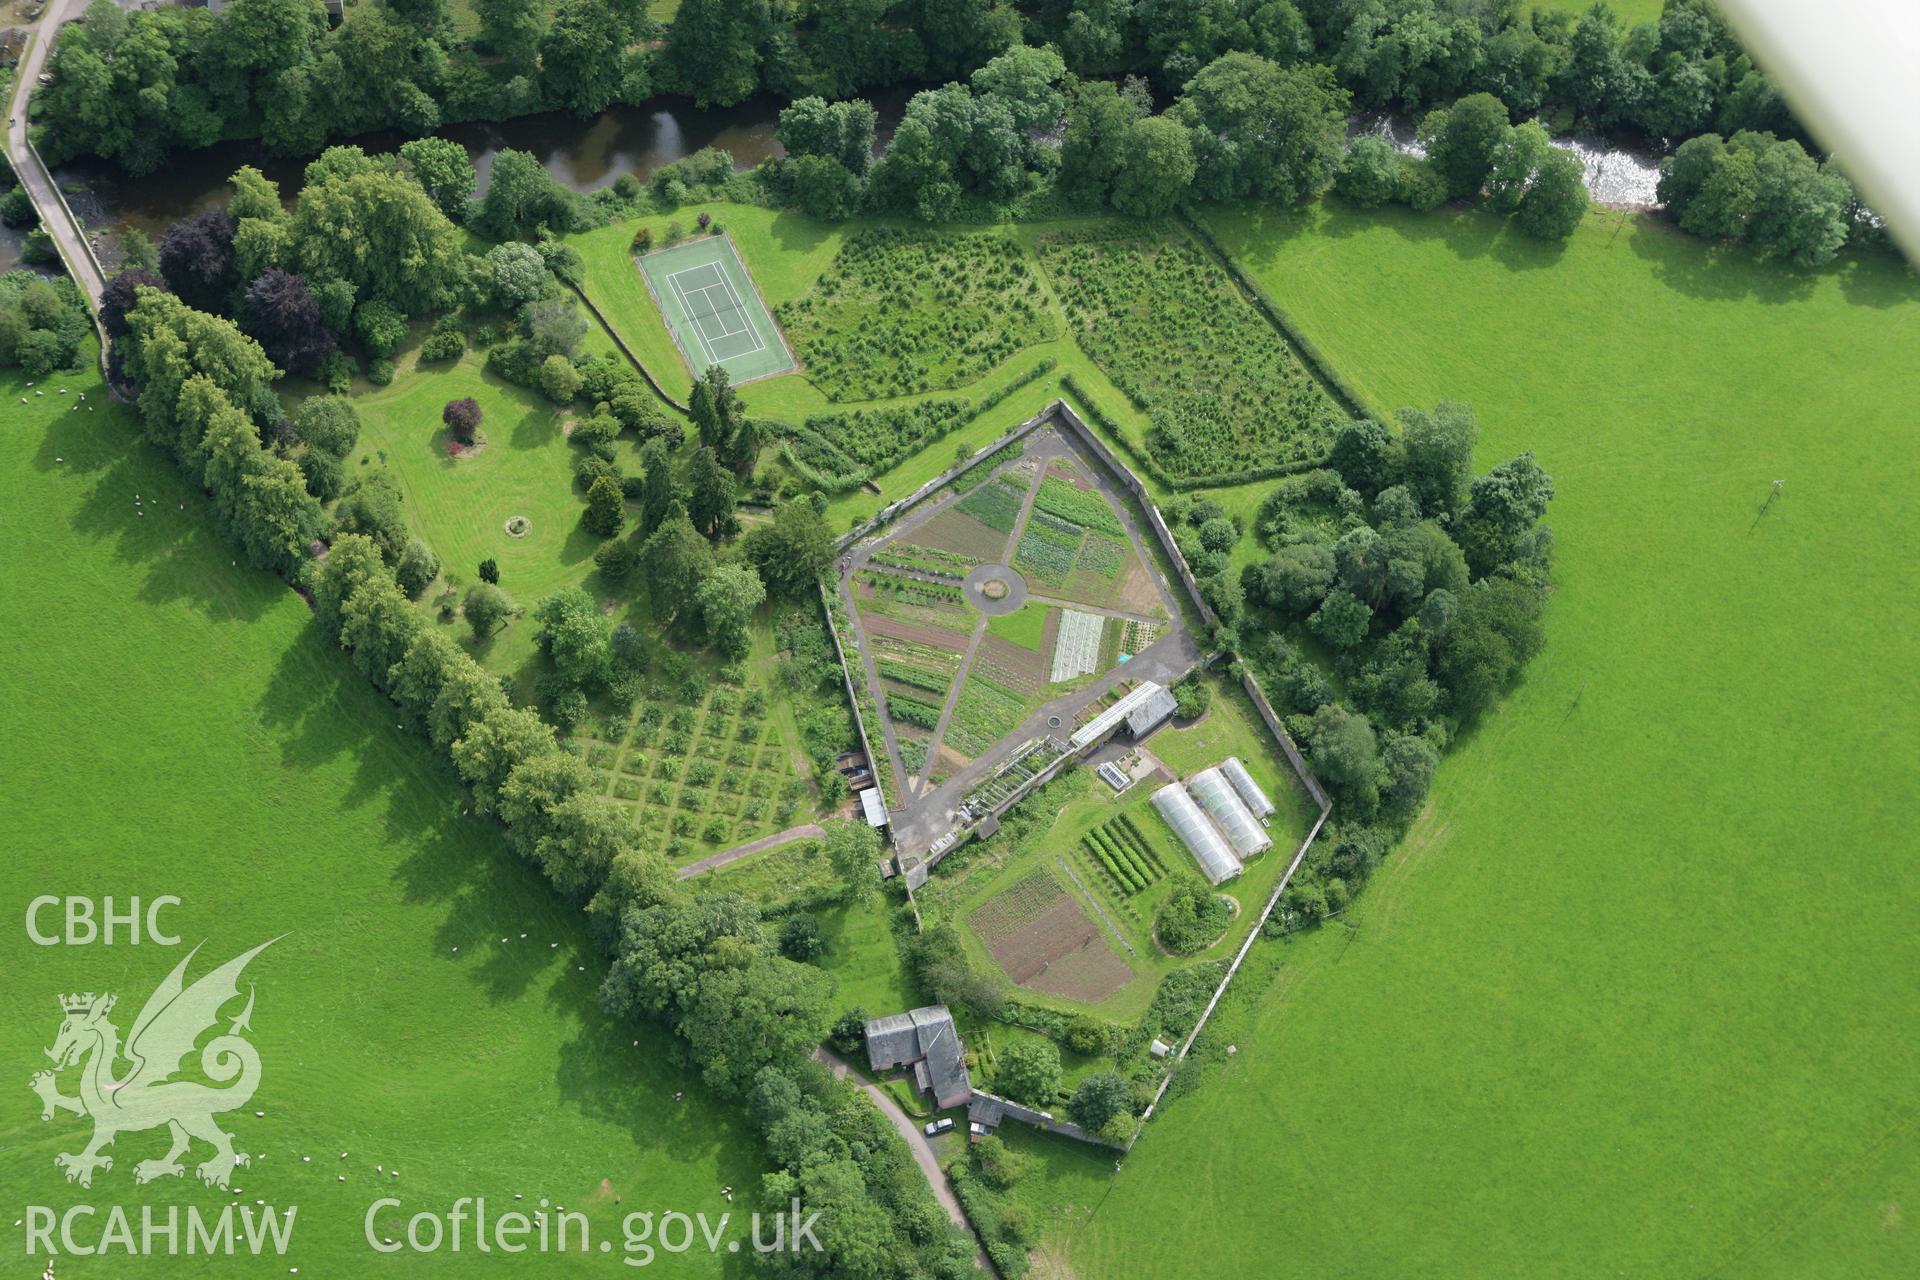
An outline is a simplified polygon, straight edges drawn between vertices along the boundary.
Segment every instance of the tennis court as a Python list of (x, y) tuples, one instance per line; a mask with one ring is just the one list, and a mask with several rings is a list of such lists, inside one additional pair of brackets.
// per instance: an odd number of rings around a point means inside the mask
[(640, 256), (637, 265), (689, 369), (698, 377), (714, 364), (722, 365), (735, 384), (788, 371), (796, 364), (729, 237), (709, 236)]

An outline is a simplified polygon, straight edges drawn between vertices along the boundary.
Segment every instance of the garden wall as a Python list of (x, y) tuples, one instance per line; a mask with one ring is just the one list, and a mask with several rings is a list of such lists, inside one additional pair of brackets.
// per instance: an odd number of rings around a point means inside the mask
[(1048, 412), (1058, 416), (1076, 438), (1089, 448), (1135, 499), (1159, 542), (1165, 551), (1202, 618), (1210, 630), (1220, 627), (1220, 620), (1201, 595), (1196, 580), (1147, 491), (1136, 476), (1064, 400), (1057, 400)]
[(871, 517), (841, 537), (836, 544), (836, 551), (845, 549), (906, 512), (989, 458), (1002, 448), (1029, 435), (1047, 422), (1061, 402), (1056, 401), (1055, 405), (1022, 423), (978, 451), (969, 458), (921, 486), (911, 494), (883, 507)]
[(580, 286), (569, 281), (569, 286), (599, 323), (618, 348), (636, 368), (657, 396), (667, 404), (682, 414), (690, 413), (690, 406), (675, 399), (666, 391), (646, 365), (631, 348)]
[[(834, 602), (823, 579), (819, 584), (822, 606), (825, 611), (828, 629), (833, 641), (843, 678), (843, 686), (847, 694), (862, 749), (866, 756), (874, 786), (881, 786), (878, 761), (870, 742), (849, 665), (841, 639), (834, 611)], [(891, 842), (891, 825), (887, 836)]]

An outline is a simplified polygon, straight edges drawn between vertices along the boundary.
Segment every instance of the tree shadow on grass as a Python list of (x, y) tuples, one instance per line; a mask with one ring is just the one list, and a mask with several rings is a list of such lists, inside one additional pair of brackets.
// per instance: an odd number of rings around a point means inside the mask
[[(689, 1203), (660, 1206), (655, 1200), (659, 1187), (613, 1184), (613, 1193), (643, 1209), (669, 1207), (690, 1213), (704, 1211), (709, 1215), (758, 1207), (755, 1192), (768, 1165), (758, 1156), (762, 1141), (745, 1118), (740, 1100), (719, 1098), (684, 1061), (684, 1049), (662, 1026), (602, 1018), (585, 1024), (559, 1048), (560, 1063), (556, 1078), (563, 1101), (584, 1117), (625, 1130), (637, 1146), (664, 1152), (679, 1162), (717, 1161), (718, 1184), (708, 1188), (674, 1187), (674, 1191), (693, 1197)], [(746, 1252), (719, 1255), (722, 1275), (741, 1278), (754, 1272)], [(575, 978), (595, 977), (591, 965), (589, 972), (555, 985), (553, 998), (570, 1008)], [(735, 1188), (736, 1198), (731, 1206), (719, 1193), (726, 1184)], [(611, 1180), (616, 1171), (609, 1169), (599, 1175)]]
[(347, 755), (358, 764), (350, 786), (342, 801), (342, 808), (360, 808), (392, 782), (391, 745), (384, 750), (373, 738), (388, 724), (400, 735), (400, 712), (368, 683), (344, 653), (328, 643), (314, 623), (303, 627), (277, 663), (258, 704), (263, 726), (271, 731), (283, 764), (298, 771), (313, 771)]
[(1655, 279), (1672, 290), (1703, 301), (1753, 301), (1770, 304), (1802, 301), (1811, 295), (1824, 272), (1797, 268), (1787, 264), (1763, 261), (1745, 247), (1713, 243), (1691, 235), (1661, 217), (1643, 215), (1634, 234), (1626, 237), (1626, 248), (1649, 266)]
[(507, 436), (508, 446), (516, 450), (539, 450), (549, 448), (557, 441), (564, 439), (564, 433), (555, 410), (548, 406), (535, 405), (527, 407), (514, 422)]
[(781, 250), (802, 253), (816, 249), (834, 233), (835, 227), (792, 210), (783, 210), (774, 217), (769, 225), (769, 236)]
[(1848, 302), (1857, 305), (1883, 309), (1920, 302), (1920, 274), (1897, 251), (1865, 249), (1850, 253), (1842, 258), (1839, 273), (1842, 290)]
[(590, 561), (595, 552), (605, 541), (584, 526), (585, 507), (579, 509), (579, 515), (570, 528), (560, 552), (562, 564), (571, 567)]
[[(140, 439), (132, 409), (106, 401), (97, 379), (73, 374), (82, 388), (94, 393), (100, 410), (73, 412), (70, 403), (52, 408), (34, 462), (42, 472), (86, 477), (89, 487), (70, 522), (75, 533), (88, 542), (112, 541), (118, 560), (146, 568), (138, 599), (151, 606), (188, 604), (206, 618), (218, 622), (252, 622), (280, 603), (278, 581), (259, 577), (212, 525), (209, 498), (183, 478), (171, 460), (157, 447)], [(58, 400), (76, 402), (77, 386)], [(55, 400), (60, 373), (52, 376), (56, 391), (44, 399)]]

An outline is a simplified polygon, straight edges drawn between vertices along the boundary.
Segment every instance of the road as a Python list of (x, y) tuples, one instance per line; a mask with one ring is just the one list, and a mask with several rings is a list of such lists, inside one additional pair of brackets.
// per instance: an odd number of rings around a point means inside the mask
[(785, 843), (804, 838), (822, 839), (826, 835), (824, 828), (815, 823), (804, 823), (690, 863), (678, 872), (678, 879), (684, 881)]
[(61, 195), (51, 175), (28, 142), (28, 99), (45, 65), (61, 26), (84, 9), (83, 0), (52, 0), (38, 22), (32, 45), (16, 72), (14, 97), (10, 103), (6, 143), (17, 176), (33, 203), (45, 230), (53, 238), (76, 281), (97, 312), (106, 282), (84, 234)]
[[(920, 1123), (910, 1116), (882, 1089), (856, 1075), (848, 1063), (823, 1045), (814, 1051), (813, 1057), (827, 1066), (836, 1077), (855, 1080), (898, 1131), (929, 1183), (936, 1198), (956, 1225), (966, 1230), (978, 1242), (978, 1238), (950, 1186), (930, 1141), (920, 1128)], [(993, 1269), (983, 1249), (977, 1249), (976, 1265), (991, 1275)]]

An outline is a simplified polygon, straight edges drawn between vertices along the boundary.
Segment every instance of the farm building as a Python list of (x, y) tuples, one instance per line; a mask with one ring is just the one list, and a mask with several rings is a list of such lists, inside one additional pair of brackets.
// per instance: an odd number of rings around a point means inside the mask
[(1173, 715), (1177, 704), (1171, 692), (1160, 686), (1154, 685), (1152, 694), (1128, 713), (1127, 723), (1130, 734), (1137, 743)]
[(1256, 819), (1263, 821), (1275, 813), (1275, 807), (1239, 759), (1230, 755), (1219, 767), (1241, 800)]
[(1239, 857), (1245, 858), (1264, 851), (1271, 846), (1271, 839), (1249, 811), (1219, 768), (1214, 767), (1199, 771), (1188, 780), (1187, 787), (1199, 805), (1218, 827)]
[(868, 1021), (866, 1025), (866, 1040), (870, 1066), (875, 1073), (911, 1066), (917, 1088), (931, 1096), (940, 1109), (967, 1104), (973, 1092), (964, 1061), (964, 1051), (948, 1010), (943, 1006), (928, 1006)]
[(878, 786), (858, 792), (862, 806), (864, 817), (869, 826), (876, 828), (886, 827), (889, 823), (889, 816)]
[(1239, 874), (1244, 868), (1219, 832), (1182, 785), (1172, 782), (1153, 794), (1150, 801), (1196, 860), (1209, 882), (1216, 885)]

